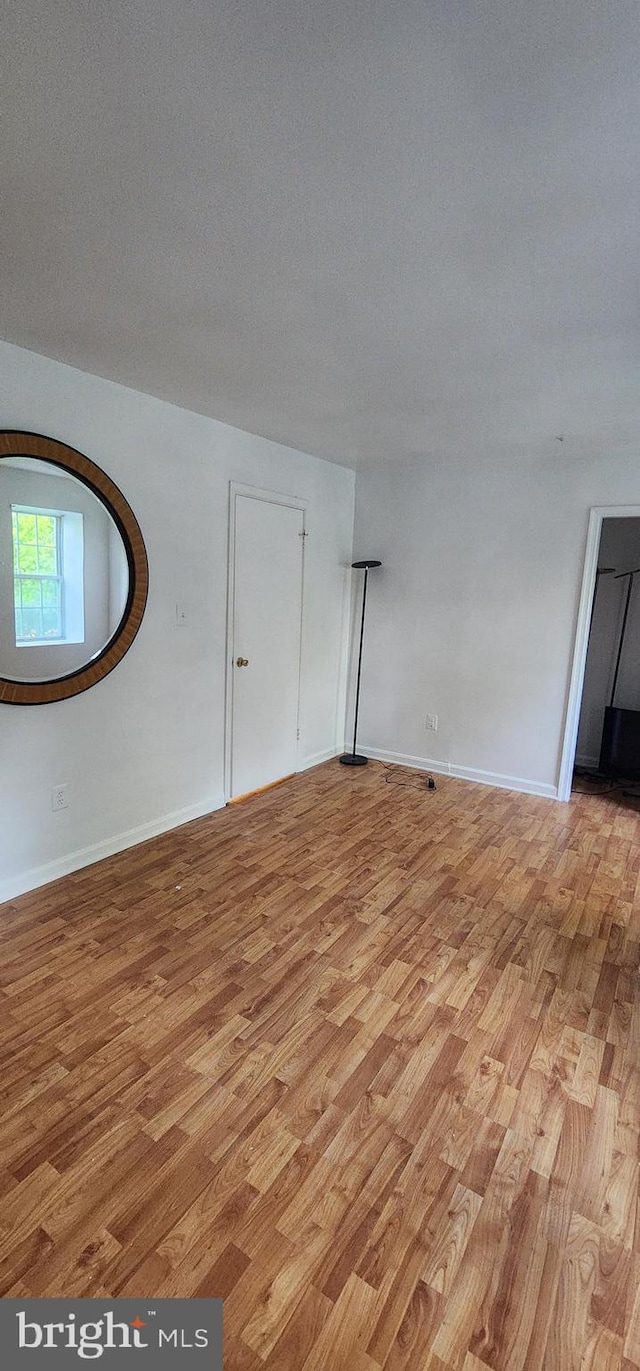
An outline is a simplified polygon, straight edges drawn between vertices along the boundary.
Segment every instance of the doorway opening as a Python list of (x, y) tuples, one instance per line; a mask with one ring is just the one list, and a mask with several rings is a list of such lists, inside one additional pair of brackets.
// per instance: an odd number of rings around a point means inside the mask
[(594, 793), (625, 793), (631, 786), (630, 798), (640, 798), (640, 506), (605, 507), (591, 511), (558, 795), (559, 800), (569, 800), (573, 789)]

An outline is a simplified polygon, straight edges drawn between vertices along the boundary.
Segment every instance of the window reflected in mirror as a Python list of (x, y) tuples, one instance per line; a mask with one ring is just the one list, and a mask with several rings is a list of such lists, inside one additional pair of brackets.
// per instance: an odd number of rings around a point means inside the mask
[[(25, 457), (6, 458), (0, 465), (0, 547), (12, 547), (12, 558), (0, 557), (0, 638), (0, 675), (18, 681), (43, 681), (75, 671), (100, 653), (116, 632), (127, 603), (129, 576), (127, 557), (121, 534), (104, 505), (87, 486), (63, 469)], [(13, 604), (12, 624), (7, 622)]]

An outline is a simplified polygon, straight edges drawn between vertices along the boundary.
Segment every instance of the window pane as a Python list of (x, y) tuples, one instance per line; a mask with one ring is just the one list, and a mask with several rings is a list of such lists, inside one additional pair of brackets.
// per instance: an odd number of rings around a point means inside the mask
[(21, 582), (21, 595), (22, 605), (33, 606), (37, 605), (39, 607), (41, 603), (41, 590), (40, 581), (33, 579), (23, 579)]
[(42, 634), (41, 613), (40, 609), (23, 607), (21, 613), (21, 631), (19, 636), (22, 638), (33, 639), (41, 638)]
[(51, 546), (55, 546), (56, 537), (55, 534), (55, 517), (48, 515), (37, 515), (37, 531), (38, 541), (40, 545)]
[(37, 572), (38, 568), (37, 561), (37, 550), (35, 546), (19, 543), (17, 550), (17, 558), (14, 556), (14, 569), (23, 574), (27, 574)]
[(16, 513), (15, 517), (17, 536), (22, 543), (36, 543), (36, 516), (31, 514), (21, 513)]
[(57, 563), (56, 550), (55, 546), (44, 546), (39, 543), (38, 552), (38, 569), (41, 574), (49, 573), (54, 574), (57, 572)]
[(51, 608), (44, 608), (42, 612), (43, 638), (59, 638), (61, 635), (58, 610), (55, 607)]
[(58, 580), (45, 579), (42, 583), (42, 600), (43, 606), (49, 607), (53, 606), (58, 607), (60, 598), (60, 588)]

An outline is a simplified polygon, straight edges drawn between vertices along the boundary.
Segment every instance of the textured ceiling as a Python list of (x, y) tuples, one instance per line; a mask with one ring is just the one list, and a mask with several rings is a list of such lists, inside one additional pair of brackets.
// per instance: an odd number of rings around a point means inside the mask
[(442, 459), (468, 454), (591, 455), (629, 448), (638, 435), (639, 11), (634, 0), (377, 0), (7, 0), (2, 26), (3, 95), (0, 335), (16, 343), (348, 466), (413, 455)]

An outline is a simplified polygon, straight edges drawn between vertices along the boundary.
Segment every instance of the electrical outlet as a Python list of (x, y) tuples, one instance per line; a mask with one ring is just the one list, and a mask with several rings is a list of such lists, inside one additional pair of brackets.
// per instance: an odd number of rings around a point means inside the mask
[(438, 714), (428, 714), (426, 717), (426, 730), (437, 731), (438, 727)]
[(52, 810), (56, 811), (68, 808), (67, 783), (53, 786), (52, 788), (51, 797)]
[(188, 614), (185, 604), (176, 604), (176, 623), (178, 627), (188, 625)]

